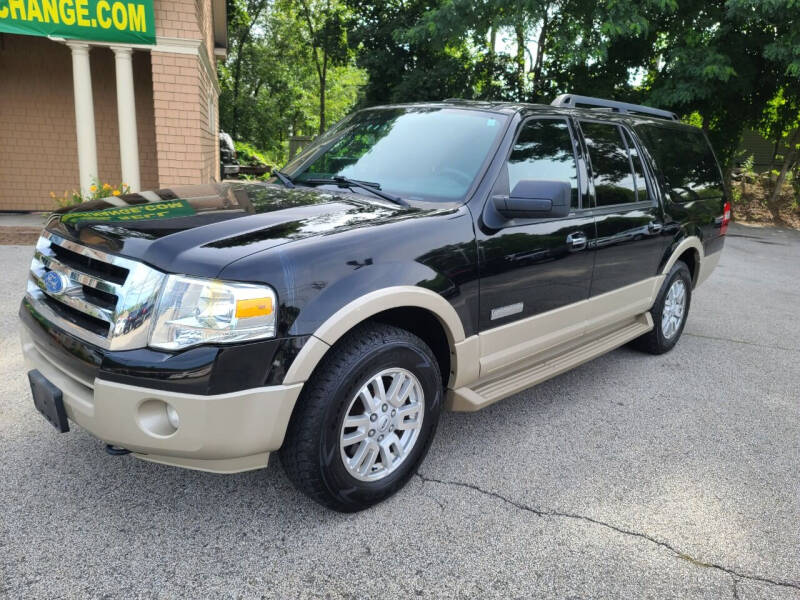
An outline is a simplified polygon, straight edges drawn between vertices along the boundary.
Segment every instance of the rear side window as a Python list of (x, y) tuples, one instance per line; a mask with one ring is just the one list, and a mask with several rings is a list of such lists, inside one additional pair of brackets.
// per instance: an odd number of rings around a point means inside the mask
[[(580, 125), (588, 148), (595, 188), (596, 206), (602, 207), (636, 202), (639, 199), (646, 200), (646, 192), (641, 164), (636, 170), (638, 177), (634, 177), (634, 161), (630, 153), (621, 128), (614, 124), (582, 121)], [(637, 193), (637, 184), (641, 189), (641, 198)]]
[(565, 119), (532, 119), (525, 122), (518, 136), (508, 161), (509, 190), (513, 190), (517, 183), (522, 180), (545, 180), (568, 181), (572, 187), (571, 200), (572, 208), (579, 208), (579, 196), (577, 178), (577, 169), (570, 129)]
[(722, 197), (723, 187), (721, 173), (709, 145), (701, 131), (692, 129), (647, 124), (637, 126), (636, 130), (657, 165), (672, 200), (676, 202), (685, 202), (702, 198)]

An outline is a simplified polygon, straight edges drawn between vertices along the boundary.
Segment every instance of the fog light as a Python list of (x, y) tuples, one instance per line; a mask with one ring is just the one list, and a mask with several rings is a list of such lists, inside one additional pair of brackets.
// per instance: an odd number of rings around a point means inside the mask
[(166, 404), (166, 410), (167, 418), (170, 424), (177, 430), (179, 426), (179, 417), (177, 411), (170, 404)]
[(149, 435), (156, 437), (168, 437), (174, 434), (177, 430), (179, 422), (177, 411), (167, 403), (159, 399), (146, 399), (138, 408), (137, 420), (140, 428)]

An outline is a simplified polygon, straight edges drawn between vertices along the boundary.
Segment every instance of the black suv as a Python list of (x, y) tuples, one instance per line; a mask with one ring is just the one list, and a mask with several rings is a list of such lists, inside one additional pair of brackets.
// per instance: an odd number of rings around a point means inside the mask
[(23, 345), (36, 406), (62, 432), (72, 420), (104, 441), (111, 451), (183, 467), (225, 473), (265, 467), (271, 452), (278, 452), (290, 480), (316, 500), (339, 511), (360, 510), (391, 495), (407, 481), (428, 451), (442, 409), (475, 411), (628, 342), (654, 354), (669, 351), (681, 336), (693, 291), (717, 265), (731, 213), (719, 168), (704, 134), (661, 110), (571, 95), (558, 98), (551, 106), (453, 101), (372, 108), (352, 114), (314, 142), (269, 183), (233, 183), (166, 189), (153, 194), (124, 196), (124, 206), (97, 201), (59, 212), (50, 219), (36, 247), (27, 294), (22, 303)]

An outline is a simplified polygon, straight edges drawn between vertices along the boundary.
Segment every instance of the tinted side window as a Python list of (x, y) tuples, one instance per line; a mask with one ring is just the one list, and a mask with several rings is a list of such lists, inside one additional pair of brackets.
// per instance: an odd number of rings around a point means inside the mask
[(511, 192), (520, 180), (540, 180), (569, 181), (572, 188), (571, 207), (579, 208), (579, 196), (577, 178), (577, 169), (570, 130), (567, 121), (559, 119), (539, 119), (526, 121), (519, 134), (508, 161), (509, 188)]
[(723, 185), (720, 171), (710, 147), (701, 131), (651, 124), (637, 126), (636, 131), (647, 147), (664, 179), (664, 183), (673, 201), (684, 202), (703, 197), (718, 197), (723, 195)]
[(603, 123), (581, 122), (581, 126), (588, 149), (594, 180), (597, 207), (636, 202), (636, 186), (632, 171), (632, 165), (627, 148), (620, 129), (617, 125)]

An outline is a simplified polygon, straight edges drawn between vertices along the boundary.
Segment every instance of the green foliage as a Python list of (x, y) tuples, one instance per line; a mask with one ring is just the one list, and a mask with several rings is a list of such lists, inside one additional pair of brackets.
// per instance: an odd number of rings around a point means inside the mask
[(755, 160), (754, 155), (750, 155), (742, 162), (741, 167), (742, 172), (746, 175), (750, 176), (754, 175), (754, 166)]
[(400, 101), (409, 101), (442, 98), (448, 95), (466, 95), (470, 88), (470, 58), (465, 43), (452, 44), (437, 41), (436, 45), (408, 34), (423, 18), (432, 3), (425, 0), (388, 0), (378, 3), (366, 0), (346, 0), (351, 12), (349, 41), (356, 52), (358, 66), (366, 70), (370, 77), (364, 91), (364, 103), (368, 105)]
[[(319, 81), (305, 19), (300, 13), (297, 2), (286, 0), (228, 0), (229, 36), (229, 58), (219, 67), (220, 95), (220, 126), (236, 140), (248, 143), (266, 155), (269, 164), (278, 165), (287, 159), (289, 135), (312, 135), (320, 129), (320, 104)], [(342, 63), (343, 52), (350, 52), (338, 36), (335, 43), (328, 46), (335, 58), (328, 67), (324, 116), (326, 122), (335, 122), (348, 113), (357, 102), (367, 75), (348, 58)], [(332, 25), (324, 25), (316, 40), (332, 35)], [(310, 4), (312, 11), (316, 9), (317, 4)]]
[(700, 117), (700, 125), (708, 132), (722, 162), (730, 166), (744, 126), (755, 126), (763, 120), (769, 103), (783, 89), (793, 88), (794, 98), (800, 95), (796, 71), (800, 63), (800, 5), (794, 0), (772, 0), (765, 2), (750, 0), (689, 0), (680, 2), (614, 2), (602, 28), (611, 43), (645, 41), (633, 57), (645, 70), (643, 85), (632, 91), (640, 100), (670, 109), (682, 115), (697, 113)]
[(347, 65), (350, 55), (346, 33), (346, 9), (338, 0), (298, 0), (287, 5), (288, 10), (294, 3), (303, 26), (304, 36), (310, 50), (317, 76), (318, 114), (318, 132), (323, 133), (327, 128), (327, 96), (330, 67)]
[(548, 102), (558, 93), (573, 92), (659, 106), (677, 112), (683, 120), (703, 128), (710, 137), (721, 161), (730, 170), (743, 127), (755, 128), (777, 144), (776, 162), (788, 155), (788, 172), (794, 168), (800, 110), (800, 3), (791, 0), (441, 0), (228, 0), (231, 44), (229, 59), (220, 70), (222, 90), (222, 124), (235, 138), (252, 143), (277, 159), (285, 157), (288, 134), (313, 134), (347, 113), (353, 106), (455, 98)]
[[(685, 116), (708, 132), (723, 162), (729, 164), (745, 126), (761, 122), (769, 103), (782, 90), (794, 97), (787, 112), (797, 117), (800, 67), (800, 5), (794, 0), (685, 0), (611, 0), (601, 3), (579, 0), (450, 0), (371, 3), (364, 0), (347, 0), (356, 17), (351, 38), (358, 41), (358, 63), (370, 73), (366, 103), (445, 98), (451, 96), (546, 102), (558, 93), (573, 92), (663, 106)], [(499, 36), (501, 45), (491, 42)]]
[(275, 165), (275, 161), (269, 158), (267, 154), (257, 149), (252, 144), (236, 141), (238, 142), (233, 142), (237, 153), (238, 163), (250, 166), (271, 165)]

